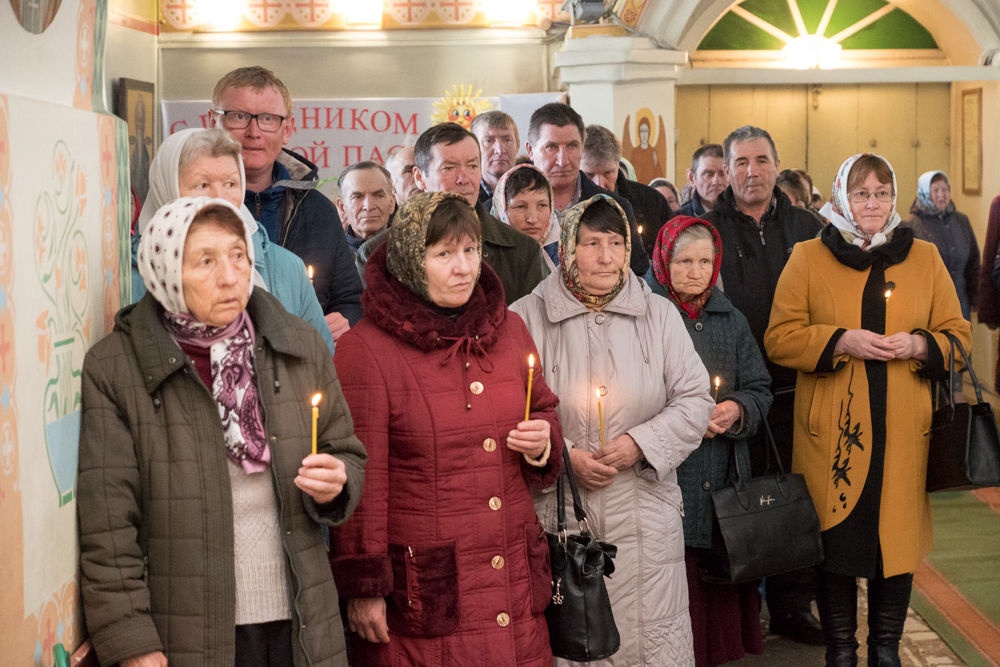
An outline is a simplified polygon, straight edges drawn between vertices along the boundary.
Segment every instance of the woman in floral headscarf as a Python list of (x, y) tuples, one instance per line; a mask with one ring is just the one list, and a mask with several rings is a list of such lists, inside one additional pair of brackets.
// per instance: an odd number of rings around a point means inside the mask
[(929, 171), (919, 176), (917, 194), (910, 210), (912, 217), (906, 224), (913, 230), (914, 237), (935, 244), (953, 280), (965, 319), (971, 320), (971, 311), (975, 307), (978, 296), (978, 276), (980, 269), (980, 252), (977, 240), (968, 217), (957, 211), (950, 195), (950, 184), (947, 175), (941, 171)]
[[(321, 525), (332, 526), (349, 518), (360, 497), (366, 453), (356, 437), (327, 347), (313, 327), (287, 312), (273, 295), (252, 286), (253, 230), (231, 202), (205, 197), (181, 197), (161, 207), (148, 223), (137, 250), (138, 269), (148, 291), (139, 302), (118, 312), (113, 332), (89, 349), (83, 364), (78, 494), (82, 602), (88, 630), (100, 664), (159, 666), (184, 663), (219, 667), (247, 665), (347, 667), (347, 657), (335, 586), (325, 556)], [(324, 396), (310, 435), (309, 398), (318, 392)]]
[(524, 163), (514, 167), (501, 177), (494, 192), (492, 213), (504, 223), (533, 238), (542, 246), (544, 259), (550, 271), (555, 268), (558, 257), (559, 228), (558, 217), (552, 205), (552, 188), (543, 172), (532, 164)]
[(559, 402), (535, 368), (529, 416), (525, 420), (529, 354), (539, 355), (522, 321), (507, 310), (500, 278), (481, 258), (481, 226), (473, 208), (458, 194), (422, 193), (409, 198), (398, 210), (386, 242), (372, 254), (366, 266), (365, 317), (338, 341), (335, 359), (357, 432), (370, 454), (363, 497), (353, 519), (331, 533), (331, 566), (354, 634), (352, 666), (435, 665), (546, 667), (553, 660), (544, 613), (552, 595), (547, 541), (534, 511), (530, 489), (553, 485), (561, 468), (563, 444), (555, 407)]
[[(560, 397), (559, 414), (591, 528), (597, 539), (617, 545), (614, 577), (606, 582), (622, 646), (616, 654), (596, 665), (623, 666), (689, 667), (694, 661), (685, 571), (681, 491), (677, 483), (677, 468), (701, 442), (713, 410), (708, 375), (693, 346), (676, 307), (651, 293), (649, 287), (629, 270), (630, 238), (626, 215), (613, 199), (602, 193), (569, 209), (561, 227), (559, 268), (531, 292), (510, 307), (523, 318), (540, 352), (545, 379)], [(556, 497), (551, 491), (535, 495), (539, 517), (551, 532), (556, 528)]]
[(717, 380), (716, 405), (700, 446), (679, 467), (677, 473), (684, 501), (685, 558), (696, 667), (719, 665), (742, 658), (747, 653), (762, 654), (763, 648), (760, 621), (759, 581), (736, 585), (715, 585), (702, 582), (698, 571), (698, 552), (711, 547), (711, 493), (729, 484), (732, 456), (737, 457), (741, 471), (750, 471), (749, 447), (771, 404), (770, 377), (746, 319), (716, 285), (721, 265), (722, 247), (718, 233), (706, 220), (678, 215), (661, 228), (653, 253), (653, 264), (645, 278), (653, 292), (670, 300), (679, 310), (697, 352), (713, 380)]
[(933, 547), (930, 506), (925, 484), (932, 410), (930, 380), (947, 379), (948, 333), (957, 337), (968, 350), (971, 344), (970, 324), (964, 317), (949, 273), (933, 245), (913, 238), (911, 230), (897, 225), (895, 176), (887, 160), (875, 154), (858, 154), (844, 162), (833, 185), (832, 198), (820, 212), (832, 221), (819, 238), (796, 244), (778, 283), (764, 345), (773, 362), (798, 370), (795, 400), (793, 471), (804, 474), (821, 522), (825, 561), (820, 567), (817, 599), (826, 647), (827, 666), (856, 665), (856, 577), (868, 579), (869, 614), (868, 657), (870, 666), (899, 666), (898, 647), (909, 601), (913, 572)]

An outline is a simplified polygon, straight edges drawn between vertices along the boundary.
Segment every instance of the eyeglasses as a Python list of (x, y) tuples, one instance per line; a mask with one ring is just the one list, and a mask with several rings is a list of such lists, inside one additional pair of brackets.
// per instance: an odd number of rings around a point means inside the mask
[(849, 201), (856, 204), (867, 203), (872, 195), (874, 195), (877, 201), (883, 203), (890, 203), (893, 199), (893, 194), (891, 191), (883, 190), (876, 191), (878, 192), (871, 193), (864, 191), (857, 191), (849, 194)]
[(255, 119), (260, 130), (266, 132), (277, 132), (287, 117), (270, 113), (252, 114), (248, 112), (237, 110), (213, 110), (213, 113), (223, 117), (226, 127), (230, 129), (244, 129), (248, 127), (251, 121)]

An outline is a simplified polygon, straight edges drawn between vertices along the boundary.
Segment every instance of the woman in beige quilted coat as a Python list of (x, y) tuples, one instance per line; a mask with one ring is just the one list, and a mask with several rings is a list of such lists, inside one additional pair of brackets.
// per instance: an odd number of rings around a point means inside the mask
[[(622, 642), (618, 653), (594, 665), (622, 667), (689, 667), (694, 661), (685, 568), (681, 494), (675, 469), (701, 442), (714, 406), (707, 374), (678, 313), (669, 301), (651, 294), (649, 287), (629, 270), (630, 241), (626, 216), (611, 198), (600, 194), (569, 211), (561, 229), (559, 269), (510, 308), (522, 316), (536, 343), (547, 383), (560, 398), (558, 412), (591, 527), (598, 539), (618, 546), (613, 579), (605, 579)], [(555, 494), (550, 490), (536, 495), (536, 509), (547, 530), (555, 532)], [(599, 391), (603, 416), (603, 448), (597, 401)]]

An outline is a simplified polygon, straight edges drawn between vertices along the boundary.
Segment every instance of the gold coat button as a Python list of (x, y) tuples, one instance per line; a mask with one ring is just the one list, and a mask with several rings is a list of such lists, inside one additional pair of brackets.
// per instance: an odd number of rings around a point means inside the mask
[(471, 384), (470, 389), (473, 394), (477, 395), (481, 394), (484, 390), (484, 386), (480, 381), (476, 381)]
[(498, 570), (503, 568), (505, 564), (504, 558), (501, 556), (496, 556), (491, 559), (491, 564), (493, 568)]
[(491, 438), (487, 438), (483, 444), (485, 451), (490, 452), (496, 451), (497, 444), (495, 440)]
[(489, 504), (490, 508), (495, 511), (501, 508), (502, 503), (500, 498), (494, 496), (490, 499)]
[(500, 613), (497, 617), (497, 622), (500, 627), (507, 627), (510, 623), (510, 616), (506, 613)]

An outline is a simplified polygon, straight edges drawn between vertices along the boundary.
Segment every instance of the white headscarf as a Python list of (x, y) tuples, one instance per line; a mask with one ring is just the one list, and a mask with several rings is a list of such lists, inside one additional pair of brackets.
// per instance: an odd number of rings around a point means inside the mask
[[(240, 211), (229, 202), (222, 199), (205, 197), (182, 197), (164, 205), (153, 216), (139, 242), (137, 261), (139, 272), (147, 289), (168, 312), (174, 315), (190, 314), (184, 299), (182, 281), (183, 252), (186, 236), (196, 215), (207, 206), (218, 205), (228, 208), (238, 215)], [(244, 220), (244, 228), (248, 257), (252, 267), (254, 259), (252, 233)], [(254, 280), (252, 271), (248, 295), (252, 293)]]
[[(896, 210), (896, 199), (898, 191), (895, 174), (889, 162), (882, 156), (871, 153), (861, 153), (853, 156), (842, 164), (835, 179), (830, 200), (820, 210), (820, 215), (826, 217), (835, 227), (853, 238), (852, 243), (866, 250), (886, 243), (888, 234), (902, 221)], [(849, 195), (847, 188), (848, 177), (853, 166), (859, 159), (868, 156), (872, 156), (884, 161), (892, 176), (893, 200), (886, 224), (881, 231), (871, 235), (864, 233), (856, 223), (850, 208)]]

